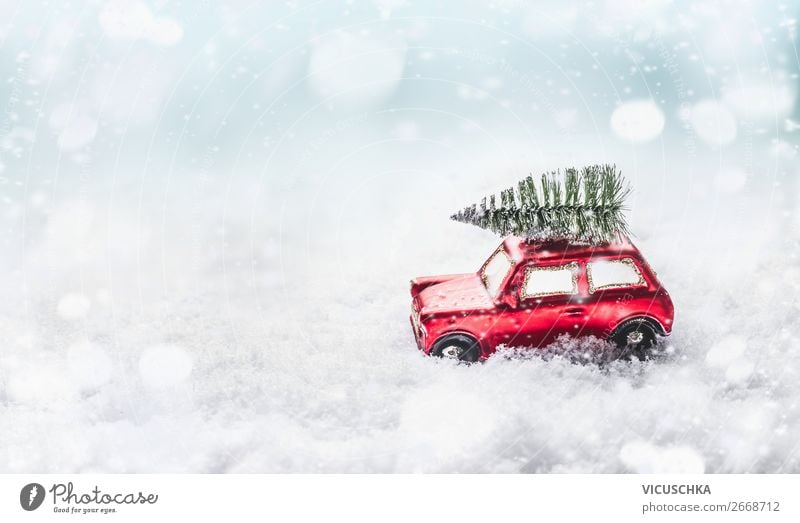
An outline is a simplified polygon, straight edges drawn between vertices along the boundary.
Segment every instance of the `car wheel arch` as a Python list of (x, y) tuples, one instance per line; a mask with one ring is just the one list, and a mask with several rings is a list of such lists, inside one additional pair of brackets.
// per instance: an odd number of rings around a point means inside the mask
[(658, 320), (646, 314), (636, 314), (625, 318), (619, 322), (617, 324), (611, 332), (608, 337), (613, 338), (620, 330), (629, 324), (636, 321), (642, 321), (652, 328), (657, 335), (661, 336), (665, 336), (666, 332), (664, 328)]
[(434, 346), (442, 340), (450, 336), (456, 335), (460, 335), (469, 337), (475, 340), (480, 348), (482, 355), (486, 354), (486, 348), (485, 341), (480, 337), (469, 331), (462, 329), (457, 329), (450, 331), (442, 332), (437, 338), (430, 343), (431, 351), (432, 351)]

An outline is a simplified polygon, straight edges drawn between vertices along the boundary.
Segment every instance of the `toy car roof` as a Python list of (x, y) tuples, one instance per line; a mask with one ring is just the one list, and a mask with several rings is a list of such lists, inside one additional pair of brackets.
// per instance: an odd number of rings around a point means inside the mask
[(574, 242), (567, 240), (533, 240), (526, 238), (514, 236), (507, 237), (504, 242), (506, 250), (516, 259), (528, 259), (532, 258), (540, 261), (551, 260), (558, 260), (568, 258), (582, 258), (601, 255), (617, 256), (622, 255), (630, 255), (641, 259), (640, 253), (627, 236), (619, 235), (614, 241), (597, 244)]

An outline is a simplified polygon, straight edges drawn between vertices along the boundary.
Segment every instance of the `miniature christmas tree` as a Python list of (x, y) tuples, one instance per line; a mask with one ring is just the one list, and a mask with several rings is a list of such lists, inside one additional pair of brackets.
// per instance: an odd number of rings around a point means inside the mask
[(526, 237), (533, 240), (565, 240), (597, 244), (614, 240), (617, 235), (629, 233), (624, 215), (626, 198), (631, 191), (620, 172), (612, 165), (593, 165), (578, 170), (573, 168), (566, 169), (562, 175), (561, 171), (542, 174), (539, 183), (530, 174), (516, 185), (499, 193), (499, 206), (495, 194), (482, 199), (480, 205), (474, 204), (451, 216), (453, 220), (474, 225), (497, 233), (503, 236), (510, 234)]

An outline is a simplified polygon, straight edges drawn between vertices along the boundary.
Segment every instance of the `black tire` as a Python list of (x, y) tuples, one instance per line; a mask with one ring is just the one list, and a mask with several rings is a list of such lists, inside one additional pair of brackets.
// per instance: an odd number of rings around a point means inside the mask
[(647, 320), (641, 319), (635, 319), (626, 322), (616, 329), (611, 339), (618, 349), (618, 357), (621, 359), (627, 359), (636, 358), (643, 361), (649, 359), (657, 343), (656, 331), (652, 325)]
[(431, 350), (431, 355), (437, 357), (455, 359), (466, 362), (476, 362), (480, 356), (480, 346), (477, 340), (468, 335), (460, 334), (451, 334), (443, 337), (436, 341)]

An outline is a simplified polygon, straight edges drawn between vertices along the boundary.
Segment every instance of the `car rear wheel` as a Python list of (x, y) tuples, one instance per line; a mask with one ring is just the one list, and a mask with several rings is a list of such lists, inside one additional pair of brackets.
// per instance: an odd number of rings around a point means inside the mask
[(657, 342), (656, 331), (647, 320), (637, 319), (625, 323), (617, 329), (611, 339), (616, 345), (619, 351), (618, 354), (621, 359), (627, 359), (636, 358), (640, 360), (645, 360), (649, 358)]
[(443, 337), (436, 342), (432, 348), (431, 355), (443, 358), (469, 362), (473, 362), (477, 361), (480, 355), (480, 347), (478, 341), (469, 336), (461, 334), (454, 334)]

